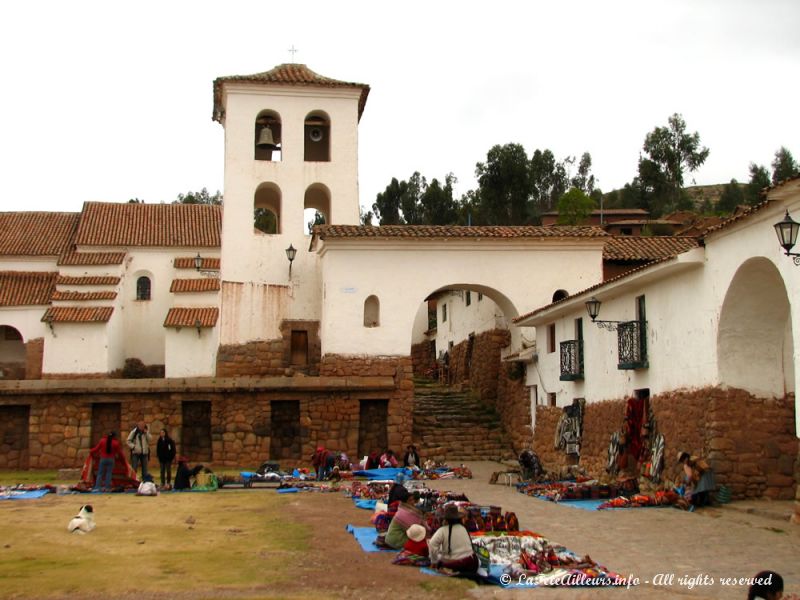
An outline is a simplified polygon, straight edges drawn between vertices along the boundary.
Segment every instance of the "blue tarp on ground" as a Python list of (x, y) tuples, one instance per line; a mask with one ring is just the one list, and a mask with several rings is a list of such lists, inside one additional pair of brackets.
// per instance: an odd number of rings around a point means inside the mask
[(380, 469), (374, 469), (354, 471), (354, 476), (359, 477), (365, 477), (369, 479), (394, 480), (399, 473), (403, 473), (407, 475), (411, 475), (411, 470), (402, 468), (384, 468)]
[(376, 499), (369, 499), (355, 500), (355, 507), (362, 509), (370, 510), (374, 511), (377, 501)]
[(38, 499), (44, 496), (49, 493), (49, 490), (45, 490), (19, 491), (13, 492), (8, 495), (4, 495), (0, 494), (0, 500), (17, 500), (34, 499)]
[(374, 543), (377, 538), (377, 530), (373, 527), (359, 527), (351, 525), (346, 525), (346, 531), (352, 533), (358, 543), (365, 552), (395, 552), (397, 551), (378, 547)]
[[(553, 503), (553, 504), (567, 506), (588, 511), (598, 511), (603, 503), (608, 502), (608, 499), (569, 500), (562, 500), (558, 502), (553, 502), (545, 498), (535, 497), (541, 500)], [(662, 508), (670, 505), (654, 505), (656, 506), (632, 507), (614, 507), (601, 510), (627, 510), (630, 508)]]

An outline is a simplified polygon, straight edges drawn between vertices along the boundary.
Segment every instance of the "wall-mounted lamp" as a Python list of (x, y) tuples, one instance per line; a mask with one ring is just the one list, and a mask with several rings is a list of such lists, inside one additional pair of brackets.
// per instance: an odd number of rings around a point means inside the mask
[(296, 256), (297, 251), (291, 243), (290, 246), (287, 248), (285, 250), (287, 258), (290, 264), (289, 269), (289, 278), (291, 279), (292, 264)]
[(600, 327), (612, 331), (616, 330), (619, 324), (624, 322), (622, 321), (611, 321), (597, 320), (602, 302), (593, 296), (585, 304), (587, 311), (593, 322)]
[(800, 267), (800, 254), (790, 252), (797, 242), (798, 234), (800, 231), (800, 223), (796, 222), (792, 220), (787, 209), (784, 219), (774, 225), (775, 230), (780, 244), (784, 250), (786, 256), (792, 257), (795, 265)]
[(198, 272), (201, 268), (203, 263), (203, 259), (199, 253), (198, 253), (196, 257), (192, 260), (194, 260), (194, 266)]
[(195, 319), (194, 325), (196, 328), (198, 333), (198, 337), (201, 337), (202, 325), (201, 321), (199, 319)]

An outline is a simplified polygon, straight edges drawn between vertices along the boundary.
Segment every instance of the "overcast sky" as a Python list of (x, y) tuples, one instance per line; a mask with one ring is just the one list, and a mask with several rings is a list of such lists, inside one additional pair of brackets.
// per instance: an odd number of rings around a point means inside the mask
[(223, 128), (211, 120), (213, 79), (219, 76), (261, 72), (292, 59), (287, 49), (297, 47), (296, 61), (327, 77), (370, 84), (371, 91), (359, 129), (360, 202), (368, 207), (393, 177), (406, 178), (417, 169), (429, 179), (454, 172), (459, 194), (475, 186), (474, 168), (493, 144), (522, 143), (530, 155), (535, 148), (551, 148), (558, 158), (590, 151), (599, 185), (606, 192), (632, 179), (645, 134), (678, 111), (711, 151), (706, 164), (686, 182), (704, 184), (747, 180), (750, 161), (768, 165), (781, 144), (800, 157), (800, 3), (796, 0), (576, 1), (406, 2), (203, 2), (36, 2), (4, 2), (0, 11), (0, 51), (2, 70), (0, 161), (3, 210), (79, 210), (84, 201), (172, 201), (181, 191), (223, 188)]

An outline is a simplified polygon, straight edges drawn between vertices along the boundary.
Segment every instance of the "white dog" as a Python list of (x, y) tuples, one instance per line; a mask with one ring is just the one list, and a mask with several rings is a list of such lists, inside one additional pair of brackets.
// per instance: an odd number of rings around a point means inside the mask
[(93, 509), (91, 505), (83, 505), (76, 516), (71, 519), (68, 526), (68, 531), (71, 533), (85, 534), (93, 530), (95, 526)]

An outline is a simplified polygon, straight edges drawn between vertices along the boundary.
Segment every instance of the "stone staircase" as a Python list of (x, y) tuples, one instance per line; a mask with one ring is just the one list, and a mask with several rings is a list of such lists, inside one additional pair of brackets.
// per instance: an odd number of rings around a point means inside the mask
[(458, 461), (510, 459), (515, 456), (495, 409), (490, 405), (483, 402), (470, 390), (463, 391), (423, 379), (415, 379), (415, 394), (413, 439), (423, 461), (429, 459), (445, 461), (452, 465)]

